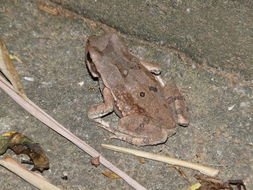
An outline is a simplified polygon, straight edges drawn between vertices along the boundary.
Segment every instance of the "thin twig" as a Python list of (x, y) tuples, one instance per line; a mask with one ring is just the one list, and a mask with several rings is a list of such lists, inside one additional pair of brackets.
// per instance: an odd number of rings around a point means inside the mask
[(198, 171), (206, 175), (214, 177), (215, 176), (218, 174), (219, 170), (218, 170), (214, 168), (207, 167), (199, 164), (186, 161), (168, 157), (168, 156), (156, 154), (148, 152), (141, 151), (139, 150), (121, 147), (115, 146), (114, 145), (102, 144), (101, 146), (107, 149), (130, 154), (146, 158), (163, 162), (174, 165), (190, 168)]

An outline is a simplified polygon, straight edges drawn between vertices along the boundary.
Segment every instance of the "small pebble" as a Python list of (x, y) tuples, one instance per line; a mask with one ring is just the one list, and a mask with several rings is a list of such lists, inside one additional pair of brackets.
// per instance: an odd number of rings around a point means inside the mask
[(63, 171), (63, 175), (61, 177), (62, 180), (68, 180), (68, 175), (66, 171)]
[(84, 85), (84, 81), (82, 81), (78, 83), (80, 85), (78, 86), (83, 86)]
[(23, 77), (25, 81), (26, 80), (32, 82), (34, 81), (34, 78), (32, 77)]
[(228, 107), (228, 111), (230, 111), (235, 107), (235, 103), (234, 105)]

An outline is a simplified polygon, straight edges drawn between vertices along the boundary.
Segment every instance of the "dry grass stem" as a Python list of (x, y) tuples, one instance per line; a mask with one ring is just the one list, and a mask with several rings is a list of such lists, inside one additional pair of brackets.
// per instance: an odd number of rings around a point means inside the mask
[(0, 165), (8, 169), (9, 170), (22, 178), (37, 188), (41, 190), (62, 190), (49, 182), (44, 177), (40, 176), (40, 175), (28, 170), (22, 166), (22, 165), (15, 161), (12, 157), (8, 156), (5, 156), (5, 159), (1, 159), (0, 161)]
[(174, 165), (180, 166), (197, 170), (202, 173), (206, 175), (214, 177), (215, 176), (218, 174), (219, 170), (218, 170), (214, 168), (204, 166), (199, 164), (186, 161), (168, 157), (168, 156), (156, 154), (148, 152), (141, 151), (139, 150), (121, 147), (116, 146), (112, 145), (102, 144), (101, 146), (104, 148), (120, 152), (125, 153), (131, 154), (137, 156), (154, 160), (164, 162), (169, 164)]

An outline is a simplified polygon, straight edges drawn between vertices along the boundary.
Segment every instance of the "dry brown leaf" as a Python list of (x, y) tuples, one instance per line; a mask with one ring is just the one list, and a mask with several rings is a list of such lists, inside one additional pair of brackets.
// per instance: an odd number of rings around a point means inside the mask
[(121, 177), (116, 174), (109, 171), (103, 171), (102, 174), (107, 177), (111, 179), (118, 179)]
[(58, 11), (57, 7), (47, 5), (43, 5), (41, 4), (37, 6), (39, 10), (41, 10), (50, 14), (54, 16), (58, 16), (59, 14), (59, 9)]
[(96, 87), (90, 86), (87, 87), (89, 91), (95, 91), (96, 89)]
[(99, 156), (97, 157), (93, 157), (91, 160), (91, 164), (95, 166), (96, 167), (98, 167), (100, 164)]
[(140, 157), (139, 156), (138, 161), (142, 164), (146, 163), (145, 162), (145, 159)]
[(40, 146), (39, 144), (26, 137), (26, 136), (20, 133), (16, 132), (7, 132), (9, 133), (4, 133), (0, 138), (0, 155), (4, 154), (8, 148), (9, 149), (10, 149), (18, 155), (21, 154), (25, 154), (29, 156), (32, 164), (34, 164), (32, 171), (38, 170), (38, 171), (42, 172), (47, 169), (49, 169), (49, 161), (44, 151)]
[(180, 169), (182, 168), (176, 166), (172, 166), (180, 175), (181, 176), (189, 183), (190, 183), (190, 181), (188, 177), (183, 170), (184, 169)]
[(233, 190), (233, 187), (231, 186), (236, 186), (238, 190), (246, 190), (246, 187), (242, 180), (228, 180), (227, 182), (223, 182), (222, 180), (216, 178), (203, 176), (204, 175), (197, 175), (193, 176), (198, 180), (199, 180), (201, 185), (197, 190)]
[(20, 79), (18, 74), (13, 63), (12, 63), (8, 50), (5, 45), (4, 41), (1, 38), (0, 41), (0, 74), (2, 73), (9, 81), (14, 88), (16, 92), (23, 96), (25, 96), (25, 95)]
[(54, 16), (61, 16), (74, 18), (78, 18), (80, 17), (79, 15), (72, 12), (68, 10), (62, 8), (62, 7), (52, 3), (48, 4), (50, 3), (42, 3), (37, 6), (38, 9)]

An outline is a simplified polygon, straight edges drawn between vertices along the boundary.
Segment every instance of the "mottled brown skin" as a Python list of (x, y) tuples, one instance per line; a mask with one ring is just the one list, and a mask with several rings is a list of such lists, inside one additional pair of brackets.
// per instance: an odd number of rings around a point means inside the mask
[[(88, 116), (101, 124), (102, 127), (114, 133), (114, 137), (136, 145), (149, 145), (162, 143), (166, 141), (169, 136), (175, 133), (175, 129), (176, 123), (174, 117), (175, 109), (178, 116), (178, 123), (185, 126), (188, 126), (187, 109), (185, 105), (184, 99), (175, 85), (164, 85), (158, 75), (161, 72), (159, 67), (150, 63), (141, 62), (129, 52), (127, 47), (121, 42), (116, 34), (107, 34), (100, 36), (92, 36), (87, 40), (86, 51), (87, 59), (86, 63), (89, 70), (93, 77), (98, 77), (102, 94), (104, 98), (104, 104), (93, 106), (88, 109)], [(101, 117), (113, 111), (120, 117), (119, 123), (117, 128), (110, 127), (104, 123)]]

